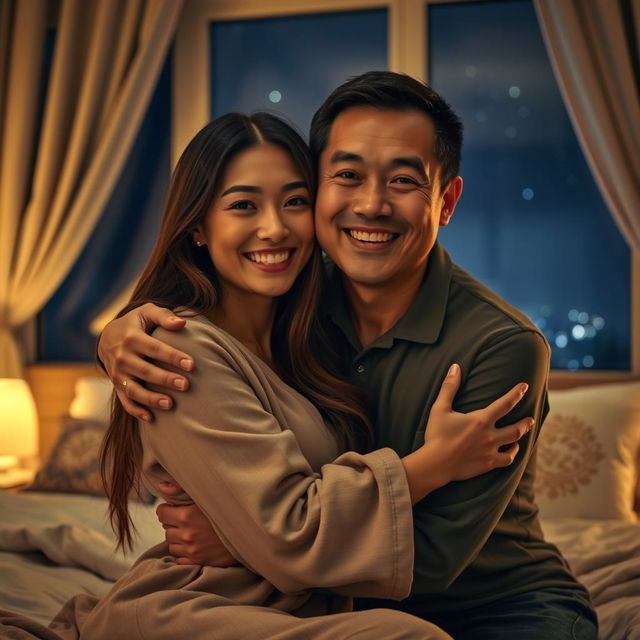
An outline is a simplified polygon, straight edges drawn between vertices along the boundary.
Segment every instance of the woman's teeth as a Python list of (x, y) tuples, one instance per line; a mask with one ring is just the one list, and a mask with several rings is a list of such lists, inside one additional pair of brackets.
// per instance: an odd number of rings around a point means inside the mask
[(269, 253), (253, 252), (246, 254), (251, 261), (263, 264), (278, 264), (284, 262), (289, 259), (291, 252), (290, 250), (278, 253)]

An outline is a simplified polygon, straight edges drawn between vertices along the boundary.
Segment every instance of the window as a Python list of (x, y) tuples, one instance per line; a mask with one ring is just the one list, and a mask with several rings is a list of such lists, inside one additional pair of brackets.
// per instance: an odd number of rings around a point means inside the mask
[(211, 77), (211, 115), (215, 116), (231, 111), (251, 112), (257, 110), (267, 110), (286, 117), (306, 138), (312, 115), (332, 89), (350, 77), (374, 68), (387, 69), (387, 24), (386, 9), (378, 10), (319, 14), (224, 22), (212, 22), (210, 27)]
[(429, 82), (452, 104), (465, 123), (465, 140), (461, 173), (466, 184), (452, 223), (439, 237), (458, 263), (531, 317), (544, 333), (552, 347), (552, 368), (561, 369), (629, 370), (631, 365), (630, 318), (631, 254), (601, 196), (583, 156), (556, 83), (531, 0), (499, 1), (432, 5), (428, 7)]
[[(453, 104), (466, 121), (467, 136), (463, 160), (464, 194), (451, 226), (440, 237), (459, 263), (530, 315), (554, 345), (553, 366), (561, 371), (573, 369), (588, 377), (596, 369), (640, 373), (640, 257), (630, 255), (592, 179), (576, 140), (551, 71), (531, 0), (306, 0), (303, 5), (286, 0), (204, 0), (186, 4), (177, 39), (172, 154), (175, 160), (190, 138), (214, 114), (230, 108), (246, 110), (266, 108), (286, 114), (305, 133), (313, 110), (335, 85), (349, 75), (381, 66), (427, 79)], [(342, 21), (351, 27), (334, 27)]]

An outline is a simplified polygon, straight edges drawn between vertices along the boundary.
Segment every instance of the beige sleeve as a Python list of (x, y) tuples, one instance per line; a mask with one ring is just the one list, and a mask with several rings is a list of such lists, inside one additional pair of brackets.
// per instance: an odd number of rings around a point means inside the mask
[(413, 528), (412, 509), (404, 468), (395, 451), (385, 448), (365, 455), (349, 452), (314, 473), (302, 453), (293, 432), (283, 429), (269, 409), (269, 393), (259, 388), (254, 377), (205, 325), (190, 322), (182, 332), (156, 331), (158, 337), (195, 357), (197, 369), (190, 374), (191, 390), (178, 396), (172, 412), (157, 412), (154, 424), (141, 426), (145, 448), (149, 446), (156, 459), (204, 512), (228, 550), (243, 564), (265, 578), (283, 592), (289, 593), (311, 588), (328, 588), (345, 595), (400, 599), (408, 595), (412, 583), (413, 561)]

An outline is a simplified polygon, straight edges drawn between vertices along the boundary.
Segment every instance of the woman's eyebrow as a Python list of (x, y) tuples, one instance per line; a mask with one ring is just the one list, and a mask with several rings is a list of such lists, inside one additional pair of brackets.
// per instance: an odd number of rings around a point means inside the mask
[(263, 190), (260, 188), (255, 186), (243, 185), (233, 185), (224, 191), (221, 195), (221, 197), (231, 193), (242, 192), (259, 193)]
[(308, 189), (307, 183), (303, 180), (294, 181), (286, 184), (282, 187), (282, 192), (294, 190), (299, 188), (303, 188)]
[[(241, 192), (256, 193), (262, 193), (262, 188), (256, 186), (244, 185), (232, 185), (221, 194), (221, 197), (233, 193)], [(308, 189), (308, 186), (306, 182), (302, 180), (297, 180), (283, 185), (281, 191), (284, 192), (300, 188), (304, 188)]]

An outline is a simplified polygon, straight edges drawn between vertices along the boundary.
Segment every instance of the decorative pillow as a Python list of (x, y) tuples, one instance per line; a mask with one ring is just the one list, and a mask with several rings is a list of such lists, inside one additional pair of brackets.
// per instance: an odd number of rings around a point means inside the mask
[(110, 418), (110, 402), (113, 389), (111, 381), (106, 376), (87, 376), (78, 378), (75, 385), (75, 390), (74, 397), (70, 406), (69, 413), (72, 418), (93, 420), (105, 424), (109, 422)]
[(550, 413), (542, 428), (537, 447), (536, 496), (542, 518), (561, 517), (574, 517), (598, 519), (620, 519), (636, 522), (638, 517), (634, 510), (634, 496), (638, 482), (638, 456), (640, 448), (640, 383), (598, 385), (576, 389), (550, 392)]
[(60, 433), (48, 459), (38, 471), (32, 484), (28, 489), (36, 491), (50, 491), (99, 495), (105, 494), (100, 475), (99, 464), (99, 453), (106, 426), (104, 422), (76, 419), (66, 415), (62, 421)]
[[(81, 419), (64, 416), (60, 433), (48, 459), (38, 471), (32, 484), (28, 487), (28, 491), (74, 493), (94, 495), (106, 495), (101, 477), (99, 460), (101, 444), (107, 427), (106, 423), (93, 420)], [(154, 497), (142, 488), (140, 497), (134, 490), (131, 494), (132, 499), (147, 503), (154, 502)]]

